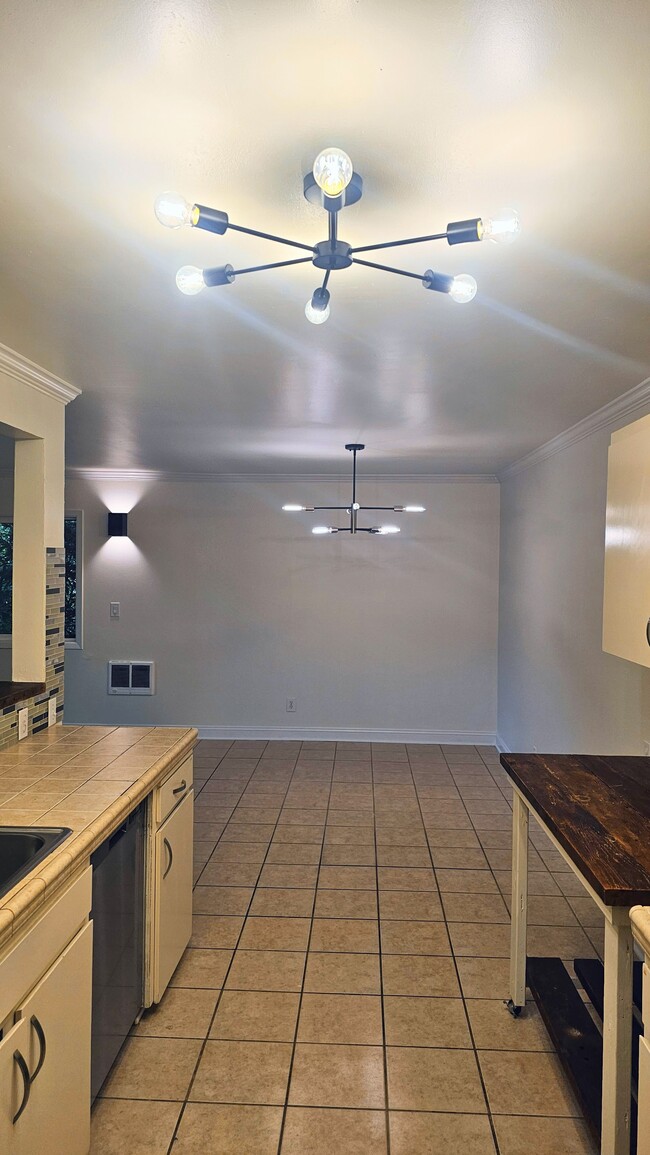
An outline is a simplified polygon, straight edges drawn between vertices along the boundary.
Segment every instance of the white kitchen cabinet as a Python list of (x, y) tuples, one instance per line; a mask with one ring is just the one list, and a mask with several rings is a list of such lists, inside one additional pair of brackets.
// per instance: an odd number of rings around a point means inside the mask
[(193, 815), (194, 791), (190, 788), (181, 801), (155, 833), (154, 870), (153, 971), (153, 1002), (159, 1002), (189, 941), (192, 931)]
[(643, 418), (612, 434), (608, 462), (608, 473), (603, 628), (603, 649), (607, 652), (650, 668), (650, 416)]
[(87, 1155), (90, 1143), (90, 1057), (91, 1021), (92, 923), (87, 923), (14, 1012), (15, 1021), (0, 1046), (0, 1084), (1, 1088), (0, 1149), (5, 1155), (35, 1155), (41, 1151), (51, 1155)]

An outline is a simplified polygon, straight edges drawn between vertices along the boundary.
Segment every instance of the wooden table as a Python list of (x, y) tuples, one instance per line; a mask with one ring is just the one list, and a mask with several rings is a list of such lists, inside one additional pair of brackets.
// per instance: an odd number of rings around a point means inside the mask
[(643, 757), (574, 755), (502, 754), (501, 761), (514, 786), (511, 934), (510, 1008), (516, 1015), (525, 1004), (526, 962), (528, 843), (529, 812), (533, 812), (548, 837), (572, 868), (605, 917), (601, 1155), (629, 1155), (632, 1024), (632, 970), (633, 952), (629, 910), (636, 905), (650, 905), (650, 761)]

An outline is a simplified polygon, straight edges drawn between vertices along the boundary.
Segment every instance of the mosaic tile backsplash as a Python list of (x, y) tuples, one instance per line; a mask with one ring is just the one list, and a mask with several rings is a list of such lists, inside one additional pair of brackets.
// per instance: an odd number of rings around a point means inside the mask
[(17, 710), (28, 707), (28, 733), (32, 735), (47, 727), (48, 717), (48, 700), (53, 694), (57, 694), (57, 720), (62, 721), (64, 704), (64, 625), (65, 574), (65, 555), (62, 549), (46, 549), (46, 690), (36, 697), (24, 700), (3, 710), (0, 716), (0, 750), (18, 741), (18, 725)]

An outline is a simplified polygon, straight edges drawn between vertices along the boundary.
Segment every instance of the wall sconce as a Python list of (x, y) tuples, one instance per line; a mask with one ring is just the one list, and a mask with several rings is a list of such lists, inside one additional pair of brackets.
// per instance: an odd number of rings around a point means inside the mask
[(108, 522), (107, 531), (109, 537), (116, 536), (128, 536), (127, 521), (128, 517), (127, 513), (118, 513), (108, 512)]

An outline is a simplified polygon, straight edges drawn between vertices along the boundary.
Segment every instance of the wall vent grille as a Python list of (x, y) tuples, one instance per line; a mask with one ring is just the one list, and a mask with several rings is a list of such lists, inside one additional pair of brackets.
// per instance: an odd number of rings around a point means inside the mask
[(155, 673), (153, 661), (116, 661), (108, 661), (108, 693), (114, 695), (153, 695), (155, 691)]

